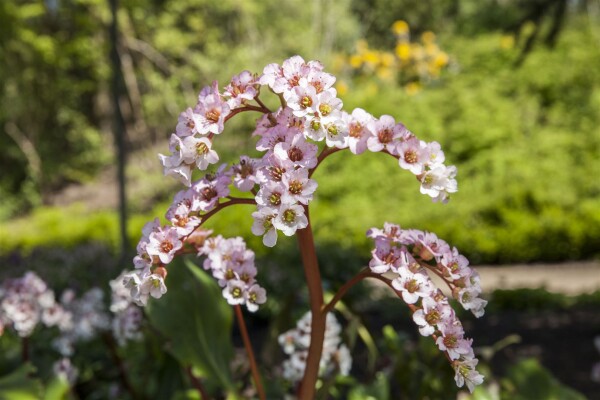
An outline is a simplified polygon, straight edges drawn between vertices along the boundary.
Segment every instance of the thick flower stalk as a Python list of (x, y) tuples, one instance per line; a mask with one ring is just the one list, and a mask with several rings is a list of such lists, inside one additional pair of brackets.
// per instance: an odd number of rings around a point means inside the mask
[[(309, 207), (319, 187), (312, 174), (328, 156), (338, 151), (347, 150), (356, 155), (366, 152), (383, 152), (397, 159), (399, 167), (412, 173), (419, 183), (421, 192), (440, 202), (447, 202), (451, 194), (457, 191), (456, 167), (444, 165), (445, 157), (438, 143), (421, 141), (403, 124), (387, 114), (377, 118), (360, 108), (346, 113), (334, 87), (335, 77), (325, 71), (321, 63), (294, 56), (280, 64), (268, 64), (260, 76), (246, 71), (233, 77), (221, 93), (217, 81), (201, 90), (196, 105), (182, 112), (169, 143), (169, 154), (159, 156), (165, 175), (175, 177), (187, 187), (176, 194), (165, 216), (168, 223), (162, 227), (157, 219), (144, 227), (134, 260), (135, 270), (122, 278), (136, 304), (145, 305), (150, 297), (160, 298), (167, 290), (165, 282), (169, 263), (179, 254), (194, 253), (204, 258), (204, 268), (212, 274), (222, 288), (223, 297), (239, 311), (240, 304), (255, 312), (266, 300), (266, 293), (256, 280), (257, 270), (254, 264), (254, 254), (240, 238), (226, 239), (201, 229), (203, 223), (224, 208), (238, 204), (254, 205), (252, 232), (261, 237), (265, 246), (274, 247), (280, 234), (298, 237), (309, 293), (311, 330), (306, 352), (306, 364), (299, 384), (299, 396), (305, 399), (313, 399), (326, 339), (328, 313), (334, 305), (325, 305), (309, 215)], [(376, 242), (370, 274), (386, 279), (383, 274), (392, 273), (396, 276), (388, 282), (415, 311), (415, 319), (422, 333), (442, 338), (440, 349), (446, 352), (458, 374), (470, 387), (480, 379), (471, 374), (475, 362), (458, 325), (454, 321), (424, 270), (440, 275), (452, 288), (453, 296), (477, 315), (482, 314), (484, 303), (478, 296), (477, 275), (467, 267), (465, 258), (430, 234), (403, 230), (399, 237), (389, 236), (400, 229), (387, 226), (383, 231), (372, 230), (369, 234)], [(217, 166), (219, 156), (213, 145), (229, 120), (239, 113), (248, 111), (260, 113), (253, 136), (257, 137), (256, 148), (262, 155), (256, 159), (242, 154), (237, 164)], [(261, 92), (274, 92), (281, 106), (271, 111), (261, 99)], [(194, 170), (206, 171), (212, 164), (217, 169), (194, 180)], [(232, 188), (248, 193), (248, 197), (232, 197)], [(441, 314), (439, 323), (429, 315)], [(445, 337), (456, 338), (456, 346), (451, 343)]]

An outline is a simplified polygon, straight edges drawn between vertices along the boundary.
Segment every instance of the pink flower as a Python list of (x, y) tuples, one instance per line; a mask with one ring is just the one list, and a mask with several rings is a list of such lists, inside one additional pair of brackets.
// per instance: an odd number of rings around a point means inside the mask
[(478, 363), (478, 359), (474, 358), (469, 359), (459, 360), (453, 362), (453, 366), (455, 370), (455, 381), (458, 387), (462, 387), (465, 383), (469, 391), (473, 393), (475, 385), (483, 384), (484, 376), (474, 369)]
[(297, 135), (289, 142), (279, 143), (275, 146), (274, 151), (275, 156), (284, 161), (289, 160), (296, 166), (308, 168), (313, 168), (317, 163), (316, 154), (319, 148), (315, 145), (307, 142), (302, 135)]
[(273, 225), (276, 229), (280, 230), (287, 236), (291, 236), (295, 233), (297, 229), (302, 229), (308, 227), (308, 220), (301, 205), (288, 205), (284, 204), (281, 207), (277, 216), (273, 221)]
[(254, 99), (257, 95), (257, 91), (254, 86), (256, 84), (254, 75), (249, 71), (245, 70), (240, 73), (240, 74), (233, 77), (229, 85), (224, 88), (224, 96), (231, 97), (226, 101), (231, 109), (237, 108), (246, 101)]
[(149, 242), (146, 247), (146, 250), (149, 255), (158, 257), (163, 264), (167, 264), (171, 262), (176, 252), (181, 248), (183, 244), (180, 240), (176, 228), (166, 226), (161, 229), (150, 234), (149, 238)]
[(198, 194), (198, 208), (202, 211), (210, 211), (215, 207), (220, 199), (229, 195), (228, 183), (226, 179), (217, 179), (209, 180), (205, 178), (198, 181), (193, 185), (193, 190)]
[(266, 293), (265, 289), (261, 287), (257, 284), (253, 284), (253, 285), (249, 287), (245, 293), (245, 297), (247, 309), (251, 312), (254, 312), (258, 310), (258, 305), (266, 303)]
[(256, 159), (252, 159), (247, 156), (240, 156), (240, 160), (239, 164), (234, 165), (232, 169), (233, 174), (234, 186), (241, 191), (246, 192), (252, 190), (257, 182), (256, 174), (261, 162), (261, 161)]
[(378, 240), (376, 243), (376, 247), (372, 252), (372, 258), (369, 264), (370, 269), (375, 273), (382, 274), (391, 270), (395, 272), (399, 266), (399, 261), (403, 253), (397, 247), (393, 247), (389, 241), (385, 240)]
[(192, 136), (188, 136), (183, 140), (183, 144), (186, 149), (187, 157), (183, 159), (188, 163), (195, 163), (200, 170), (206, 170), (209, 164), (214, 164), (219, 161), (219, 157), (216, 151), (212, 150), (212, 142), (207, 138), (203, 137), (199, 138)]
[(289, 108), (293, 109), (293, 114), (298, 117), (303, 117), (310, 114), (311, 115), (317, 112), (318, 100), (315, 88), (311, 86), (296, 86), (291, 91), (283, 92)]
[(422, 308), (414, 312), (412, 317), (414, 322), (419, 326), (419, 331), (421, 335), (426, 336), (432, 335), (436, 329), (436, 325), (441, 322), (448, 319), (453, 313), (453, 311), (446, 299), (438, 302), (431, 297), (424, 297), (422, 303)]
[(456, 166), (445, 167), (444, 165), (436, 165), (434, 168), (426, 172), (421, 179), (421, 185), (420, 189), (421, 193), (429, 195), (435, 201), (448, 202), (449, 194), (457, 192), (457, 183), (455, 179), (456, 173)]
[(177, 135), (183, 138), (188, 136), (198, 134), (202, 134), (198, 129), (199, 126), (201, 126), (201, 120), (198, 115), (194, 114), (193, 110), (190, 108), (188, 108), (180, 114), (176, 128)]
[(411, 138), (398, 144), (396, 151), (399, 157), (399, 164), (401, 168), (409, 170), (415, 175), (419, 175), (424, 172), (425, 163), (429, 161), (429, 153), (425, 143), (415, 138)]
[(223, 288), (222, 293), (225, 298), (230, 305), (239, 305), (245, 303), (245, 296), (246, 286), (243, 281), (234, 279), (227, 282), (227, 285)]
[(393, 287), (397, 290), (400, 291), (403, 299), (408, 304), (414, 304), (421, 298), (430, 297), (434, 291), (434, 287), (426, 273), (413, 273), (404, 268), (399, 270), (399, 277), (395, 278), (392, 282)]
[(268, 247), (274, 247), (277, 241), (277, 232), (273, 224), (273, 220), (276, 216), (276, 212), (273, 208), (267, 207), (262, 207), (257, 211), (252, 213), (252, 217), (254, 218), (254, 222), (251, 229), (253, 233), (258, 236), (263, 235), (263, 244)]
[(375, 152), (386, 150), (394, 155), (395, 151), (395, 141), (403, 136), (401, 133), (396, 127), (394, 118), (388, 115), (382, 115), (379, 120), (374, 120), (368, 123), (367, 128), (371, 134), (367, 141), (367, 146), (370, 151)]
[(255, 198), (256, 201), (259, 206), (277, 208), (284, 203), (291, 204), (293, 200), (288, 196), (286, 196), (287, 188), (280, 182), (276, 182), (270, 181), (260, 186), (261, 187)]
[(218, 92), (218, 83), (213, 81), (213, 86), (203, 89), (199, 97), (199, 101), (194, 110), (195, 113), (198, 117), (199, 127), (197, 124), (196, 127), (197, 131), (202, 134), (207, 134), (209, 133), (218, 134), (222, 132), (224, 128), (224, 123), (225, 117), (231, 112), (228, 103), (222, 100)]
[(308, 178), (308, 170), (301, 167), (300, 169), (287, 172), (282, 176), (282, 184), (285, 189), (283, 202), (290, 204), (297, 202), (307, 205), (312, 200), (312, 196), (318, 186), (316, 181)]
[(353, 110), (351, 115), (344, 113), (342, 119), (347, 124), (348, 138), (348, 147), (353, 154), (362, 154), (367, 148), (367, 141), (373, 134), (367, 129), (367, 125), (373, 121), (374, 121), (374, 117), (362, 109), (357, 108)]

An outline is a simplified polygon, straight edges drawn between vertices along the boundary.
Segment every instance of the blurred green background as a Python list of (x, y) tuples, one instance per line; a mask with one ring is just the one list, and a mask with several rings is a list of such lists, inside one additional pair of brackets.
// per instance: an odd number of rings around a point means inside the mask
[[(197, 91), (217, 78), (223, 87), (231, 76), (245, 68), (260, 73), (263, 66), (295, 54), (322, 61), (338, 78), (338, 89), (348, 110), (360, 106), (375, 115), (391, 114), (424, 140), (441, 142), (449, 164), (458, 165), (459, 191), (448, 205), (431, 204), (412, 179), (390, 160), (370, 154), (357, 158), (345, 153), (332, 158), (316, 176), (320, 184), (314, 214), (318, 240), (339, 248), (367, 250), (364, 231), (389, 219), (404, 226), (431, 230), (457, 246), (475, 263), (496, 263), (592, 259), (600, 254), (600, 27), (597, 2), (575, 1), (357, 1), (190, 1), (122, 0), (119, 11), (119, 48), (123, 78), (120, 105), (126, 122), (127, 180), (130, 245), (136, 242), (143, 222), (162, 212), (177, 186), (162, 176), (155, 154), (168, 148), (166, 142), (182, 109), (194, 104)], [(109, 24), (112, 16), (105, 0), (12, 1), (0, 4), (0, 250), (3, 254), (46, 246), (69, 246), (99, 240), (115, 248), (119, 241), (110, 94)], [(442, 69), (416, 76), (398, 61), (393, 24), (400, 19), (408, 23), (413, 52), (426, 50), (417, 48), (423, 33), (433, 31), (435, 50), (447, 58)], [(215, 146), (228, 160), (252, 148), (250, 116), (222, 134)], [(252, 220), (245, 211), (235, 216), (246, 228)]]
[[(68, 286), (83, 289), (104, 284), (128, 267), (144, 222), (163, 215), (179, 185), (163, 175), (156, 154), (166, 151), (180, 111), (195, 104), (198, 90), (218, 79), (222, 88), (232, 76), (245, 69), (259, 73), (265, 65), (299, 54), (307, 60), (318, 59), (338, 77), (337, 88), (347, 111), (360, 106), (376, 116), (389, 113), (423, 140), (440, 142), (448, 163), (458, 166), (459, 191), (447, 205), (435, 204), (419, 193), (417, 182), (388, 156), (339, 153), (330, 157), (315, 174), (319, 187), (311, 211), (323, 274), (331, 289), (348, 278), (369, 258), (370, 245), (363, 233), (390, 220), (404, 227), (430, 230), (461, 250), (475, 265), (593, 260), (600, 258), (600, 0), (280, 0), (120, 0), (118, 13), (120, 109), (125, 123), (128, 252), (120, 254), (117, 174), (111, 91), (110, 26), (112, 19), (108, 0), (6, 0), (0, 4), (0, 279), (35, 269), (58, 290)], [(250, 232), (250, 209), (228, 209), (210, 225), (225, 236), (244, 236), (265, 265), (264, 279), (274, 301), (261, 317), (266, 320), (287, 310), (287, 291), (301, 290), (302, 271), (298, 268), (277, 274), (278, 265), (299, 264), (294, 240), (280, 237), (280, 245), (271, 253)], [(214, 145), (224, 161), (235, 161), (240, 153), (252, 153), (254, 115), (244, 115), (232, 121)], [(515, 304), (533, 304), (533, 313), (552, 306), (569, 311), (573, 301), (537, 293), (496, 294), (496, 312), (515, 310)], [(407, 338), (387, 331), (383, 348), (417, 365), (399, 381), (423, 379), (416, 371), (439, 355), (424, 345), (423, 354), (403, 353)], [(357, 399), (387, 390), (376, 380), (356, 392)], [(510, 374), (539, 373), (535, 365), (519, 363)], [(370, 314), (374, 305), (349, 301), (352, 310)], [(429, 393), (443, 393), (448, 382), (436, 380)], [(582, 377), (578, 389), (598, 394)], [(594, 296), (580, 300), (587, 306), (600, 304)], [(393, 319), (384, 312), (374, 324)]]

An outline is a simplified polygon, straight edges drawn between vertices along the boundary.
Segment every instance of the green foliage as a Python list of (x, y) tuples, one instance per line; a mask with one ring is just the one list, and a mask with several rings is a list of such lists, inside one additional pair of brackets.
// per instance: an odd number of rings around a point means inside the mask
[(194, 373), (227, 391), (233, 391), (235, 387), (230, 371), (229, 366), (233, 352), (231, 340), (232, 314), (231, 308), (222, 298), (221, 291), (214, 280), (188, 259), (184, 263), (176, 262), (169, 269), (169, 286), (176, 288), (158, 302), (150, 302), (146, 311), (151, 322), (168, 341), (168, 348), (183, 367), (193, 367)]
[[(7, 376), (0, 377), (0, 399), (36, 400), (41, 398), (42, 388), (41, 383), (37, 380), (30, 377), (31, 374), (35, 372), (35, 368), (30, 364), (25, 364)], [(56, 400), (61, 399), (61, 397), (55, 397)]]
[(0, 114), (0, 169), (5, 171), (0, 179), (0, 196), (17, 204), (3, 212), (10, 213), (38, 203), (53, 190), (67, 182), (88, 180), (106, 161), (105, 144), (100, 135), (97, 122), (99, 116), (95, 102), (100, 91), (100, 82), (108, 76), (103, 59), (103, 25), (96, 5), (92, 2), (80, 0), (61, 5), (54, 13), (50, 13), (42, 2), (20, 1), (1, 2), (0, 7)]
[(501, 394), (501, 399), (507, 399), (523, 400), (527, 399), (562, 400), (585, 400), (584, 396), (560, 383), (549, 371), (542, 367), (538, 361), (534, 359), (526, 359), (509, 368), (506, 377), (501, 380), (503, 390)]
[(387, 220), (397, 222), (403, 226), (433, 231), (461, 250), (475, 263), (502, 263), (520, 261), (553, 261), (589, 258), (598, 255), (597, 241), (600, 236), (600, 181), (594, 178), (600, 169), (600, 73), (591, 66), (600, 64), (600, 53), (588, 29), (572, 29), (565, 32), (554, 51), (539, 50), (531, 54), (521, 69), (515, 70), (509, 66), (516, 53), (500, 49), (500, 35), (489, 35), (474, 39), (454, 37), (448, 45), (450, 55), (455, 53), (461, 74), (447, 75), (441, 83), (413, 97), (393, 88), (368, 85), (353, 87), (345, 99), (345, 108), (362, 107), (375, 115), (390, 114), (402, 121), (422, 139), (439, 141), (446, 154), (446, 162), (458, 166), (459, 191), (447, 205), (433, 204), (418, 192), (418, 182), (398, 168), (394, 160), (371, 154), (356, 157), (349, 154), (332, 155), (315, 174), (319, 187), (313, 213), (317, 238), (355, 253), (357, 246), (364, 255), (370, 245), (364, 237), (364, 231)]

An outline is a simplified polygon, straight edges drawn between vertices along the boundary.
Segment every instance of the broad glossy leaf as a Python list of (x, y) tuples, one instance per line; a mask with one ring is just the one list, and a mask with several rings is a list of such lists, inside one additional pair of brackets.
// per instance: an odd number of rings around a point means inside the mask
[(232, 310), (222, 297), (221, 291), (214, 279), (188, 259), (183, 262), (177, 260), (170, 265), (167, 281), (168, 291), (162, 298), (150, 301), (146, 310), (152, 325), (168, 339), (167, 348), (182, 365), (194, 367), (194, 373), (214, 382), (225, 389), (232, 389), (234, 386), (229, 368), (233, 350), (231, 338)]

